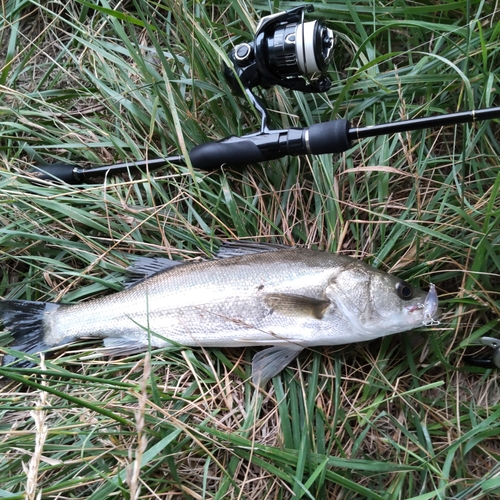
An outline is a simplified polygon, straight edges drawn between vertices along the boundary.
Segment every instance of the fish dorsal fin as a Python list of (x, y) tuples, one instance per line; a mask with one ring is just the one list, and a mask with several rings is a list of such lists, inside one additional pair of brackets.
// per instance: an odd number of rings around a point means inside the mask
[(280, 250), (296, 248), (291, 246), (269, 243), (263, 243), (248, 241), (235, 241), (233, 242), (224, 242), (215, 255), (215, 258), (220, 259), (253, 254), (270, 252)]
[[(180, 265), (185, 265), (187, 261), (176, 261), (162, 257), (139, 257), (126, 269), (130, 276), (126, 279), (123, 285), (126, 289), (134, 286), (145, 279), (151, 277), (156, 274)], [(286, 245), (241, 241), (236, 241), (232, 242), (227, 242), (223, 243), (214, 256), (214, 259), (221, 259), (280, 250), (295, 248)]]
[(133, 262), (127, 269), (127, 272), (131, 275), (124, 281), (124, 287), (127, 288), (134, 286), (145, 279), (150, 277), (160, 272), (162, 272), (177, 266), (186, 264), (182, 261), (175, 261), (167, 258), (159, 257), (140, 257)]
[[(123, 285), (126, 289), (136, 285), (145, 279), (151, 277), (156, 274), (180, 265), (185, 265), (187, 261), (176, 261), (162, 257), (140, 257), (133, 262), (127, 269), (129, 276), (125, 281)], [(213, 259), (221, 259), (274, 251), (295, 248), (286, 245), (241, 241), (236, 241), (232, 242), (225, 242), (218, 250)]]
[(266, 295), (264, 299), (267, 306), (271, 308), (272, 312), (278, 312), (287, 316), (294, 317), (309, 316), (318, 319), (322, 319), (325, 311), (331, 304), (331, 301), (313, 298), (301, 295), (289, 294), (282, 294), (276, 293)]
[(252, 380), (255, 385), (263, 387), (267, 382), (269, 380), (280, 372), (303, 350), (302, 346), (294, 344), (286, 344), (272, 347), (262, 350), (255, 355), (252, 361)]

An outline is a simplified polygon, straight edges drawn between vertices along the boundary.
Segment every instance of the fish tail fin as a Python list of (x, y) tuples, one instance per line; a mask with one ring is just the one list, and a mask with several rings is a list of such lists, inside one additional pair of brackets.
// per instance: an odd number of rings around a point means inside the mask
[[(44, 351), (51, 347), (44, 342), (45, 332), (44, 319), (45, 313), (60, 307), (56, 304), (47, 302), (40, 302), (17, 300), (5, 300), (0, 302), (0, 322), (5, 330), (9, 331), (14, 338), (14, 342), (9, 348), (28, 354), (32, 354)], [(3, 361), (4, 365), (14, 361), (18, 358), (11, 354), (5, 354)], [(17, 366), (29, 365), (29, 362), (20, 362)]]

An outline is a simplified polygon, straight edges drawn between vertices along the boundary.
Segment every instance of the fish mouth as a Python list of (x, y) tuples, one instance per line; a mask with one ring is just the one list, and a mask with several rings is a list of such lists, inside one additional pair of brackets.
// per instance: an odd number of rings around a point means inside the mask
[(418, 303), (414, 305), (408, 307), (409, 312), (411, 313), (422, 310), (422, 325), (427, 326), (436, 326), (440, 324), (440, 322), (437, 318), (441, 316), (442, 312), (439, 306), (439, 302), (437, 293), (434, 284), (430, 284), (429, 292), (427, 294), (423, 303)]

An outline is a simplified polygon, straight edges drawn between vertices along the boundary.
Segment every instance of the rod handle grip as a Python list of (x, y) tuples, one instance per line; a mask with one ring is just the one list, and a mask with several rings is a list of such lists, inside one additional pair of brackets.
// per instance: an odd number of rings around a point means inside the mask
[(232, 137), (223, 141), (201, 144), (194, 147), (189, 153), (189, 157), (193, 168), (206, 171), (211, 171), (216, 170), (225, 165), (234, 167), (241, 166), (264, 161), (268, 159), (257, 145), (255, 141), (243, 138)]
[[(248, 135), (241, 137), (231, 136), (220, 141), (197, 145), (190, 151), (189, 156), (192, 166), (196, 169), (207, 171), (216, 170), (223, 166), (238, 167), (273, 160), (287, 156), (292, 156), (312, 154), (335, 154), (343, 152), (351, 148), (351, 141), (349, 137), (350, 123), (346, 120), (336, 120), (327, 122), (315, 124), (307, 128), (293, 128), (281, 130), (272, 130), (262, 133)], [(36, 167), (34, 175), (40, 180), (57, 181), (72, 184), (78, 184), (84, 182), (97, 175), (118, 173), (139, 168), (145, 163), (150, 167), (154, 167), (158, 164), (163, 166), (167, 161), (159, 159), (148, 162), (126, 163), (86, 169), (66, 164), (56, 164), (40, 167)], [(176, 164), (185, 164), (185, 159), (181, 157), (173, 157)]]
[(351, 125), (348, 120), (340, 119), (337, 120), (314, 124), (308, 128), (308, 141), (309, 143), (308, 152), (312, 154), (335, 154), (344, 152), (351, 148), (351, 141), (349, 137), (349, 132)]
[(49, 164), (51, 165), (39, 166), (35, 166), (31, 173), (37, 180), (63, 182), (69, 184), (78, 184), (80, 181), (75, 174), (75, 165), (67, 164)]
[(294, 128), (282, 130), (273, 130), (259, 134), (253, 134), (241, 137), (229, 137), (218, 142), (202, 144), (194, 147), (189, 154), (193, 167), (202, 170), (215, 170), (224, 165), (235, 167), (272, 160), (284, 157), (311, 154), (330, 154), (341, 153), (351, 148), (351, 141), (349, 137), (350, 123), (346, 120), (335, 120), (328, 122), (315, 124), (307, 128)]

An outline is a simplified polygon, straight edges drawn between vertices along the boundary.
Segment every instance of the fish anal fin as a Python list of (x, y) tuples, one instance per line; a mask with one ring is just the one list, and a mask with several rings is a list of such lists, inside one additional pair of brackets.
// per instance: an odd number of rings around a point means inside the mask
[(278, 312), (284, 315), (292, 317), (309, 316), (321, 320), (326, 310), (331, 304), (331, 302), (327, 300), (313, 298), (305, 296), (292, 294), (269, 294), (265, 296), (264, 300), (267, 306), (270, 307), (273, 312)]
[(257, 386), (263, 387), (270, 379), (282, 371), (303, 349), (303, 347), (295, 344), (287, 344), (283, 345), (275, 346), (262, 350), (255, 355), (252, 362), (252, 382)]
[(125, 356), (139, 353), (148, 350), (148, 343), (144, 343), (133, 339), (119, 337), (117, 338), (112, 338), (108, 337), (103, 340), (104, 346), (100, 354), (106, 356)]

